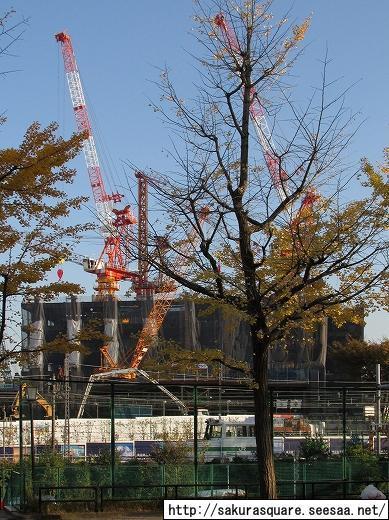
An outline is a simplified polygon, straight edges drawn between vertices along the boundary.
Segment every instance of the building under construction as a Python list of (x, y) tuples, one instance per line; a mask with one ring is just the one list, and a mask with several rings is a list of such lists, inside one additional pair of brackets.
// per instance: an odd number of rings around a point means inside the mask
[[(98, 260), (84, 258), (81, 262), (85, 271), (96, 276), (97, 295), (88, 302), (74, 298), (62, 303), (45, 303), (37, 301), (22, 304), (23, 350), (37, 352), (23, 369), (23, 375), (39, 376), (61, 373), (76, 378), (87, 378), (100, 369), (136, 369), (155, 353), (155, 342), (158, 337), (171, 340), (186, 350), (219, 349), (232, 358), (251, 363), (252, 358), (249, 325), (242, 320), (224, 316), (222, 310), (207, 311), (204, 306), (175, 296), (178, 287), (174, 281), (160, 272), (155, 281), (150, 281), (148, 217), (148, 185), (157, 182), (142, 172), (137, 172), (138, 188), (138, 217), (133, 213), (129, 205), (123, 206), (123, 195), (106, 191), (81, 82), (70, 36), (65, 33), (58, 33), (55, 38), (61, 46), (77, 128), (88, 135), (84, 143), (84, 154), (98, 219), (102, 227), (103, 249)], [(349, 330), (338, 330), (330, 323), (324, 322), (315, 333), (309, 335), (299, 330), (289, 336), (285, 343), (273, 346), (269, 359), (270, 379), (297, 381), (325, 381), (327, 348), (333, 337), (345, 337)], [(86, 343), (88, 353), (75, 351), (65, 356), (59, 353), (45, 353), (41, 346), (63, 334), (72, 341), (93, 320), (101, 331), (111, 339), (105, 344), (91, 340)], [(182, 273), (186, 271), (190, 262), (189, 249), (195, 251), (198, 238), (198, 228), (188, 229), (186, 235), (173, 250), (176, 256), (167, 262), (172, 271)], [(281, 170), (268, 139), (264, 139), (261, 133), (266, 126), (263, 110), (252, 109), (251, 116), (262, 146), (271, 178), (276, 179)], [(131, 282), (137, 296), (136, 300), (119, 301), (116, 296), (121, 282)], [(298, 221), (301, 211), (310, 212), (317, 196), (308, 190), (294, 219)], [(134, 249), (138, 265), (137, 272), (129, 269), (127, 243), (135, 237)], [(198, 226), (202, 226), (208, 218), (209, 207), (198, 208)], [(163, 257), (170, 244), (155, 240), (158, 253)], [(363, 338), (363, 328), (357, 328), (350, 333), (353, 337)], [(219, 17), (219, 29), (228, 34), (224, 19)], [(278, 194), (282, 198), (286, 196), (286, 191)], [(113, 208), (113, 204), (122, 204), (120, 208)], [(224, 373), (230, 378), (234, 373)], [(283, 190), (288, 189), (283, 181)]]
[[(97, 323), (101, 331), (111, 338), (107, 346), (110, 357), (117, 363), (125, 358), (130, 359), (151, 307), (150, 300), (127, 300), (105, 299), (101, 301), (84, 301), (75, 297), (65, 302), (45, 303), (38, 301), (22, 304), (23, 349), (27, 351), (38, 351), (43, 344), (53, 340), (61, 334), (71, 339), (83, 328), (92, 322)], [(159, 336), (164, 339), (174, 341), (179, 347), (192, 351), (204, 349), (220, 349), (232, 358), (249, 362), (251, 358), (250, 336), (247, 324), (237, 319), (235, 323), (231, 323), (231, 316), (225, 317), (220, 309), (210, 313), (204, 311), (204, 305), (200, 305), (184, 299), (178, 299), (172, 303), (160, 329)], [(323, 381), (325, 377), (327, 346), (336, 340), (341, 342), (349, 335), (363, 340), (363, 327), (350, 324), (340, 329), (329, 322), (320, 327), (316, 333), (308, 338), (301, 330), (284, 346), (275, 346), (271, 351), (269, 366), (270, 379), (278, 380)], [(101, 341), (91, 340), (86, 342), (87, 352), (72, 352), (69, 356), (69, 367), (71, 376), (79, 378), (87, 378), (105, 364), (101, 357)], [(40, 376), (60, 373), (64, 366), (64, 354), (53, 352), (38, 352), (23, 370), (23, 375), (35, 375)], [(153, 355), (152, 348), (145, 358)], [(231, 372), (225, 376), (233, 376)]]

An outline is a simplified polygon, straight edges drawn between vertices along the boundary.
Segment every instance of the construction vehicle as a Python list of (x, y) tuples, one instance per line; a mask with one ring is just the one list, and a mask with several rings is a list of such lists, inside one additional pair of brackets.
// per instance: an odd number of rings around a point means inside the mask
[[(19, 419), (20, 409), (20, 401), (26, 397), (27, 384), (23, 383), (21, 386), (21, 391), (22, 395), (20, 398), (20, 391), (18, 391), (12, 405), (12, 415), (15, 419)], [(43, 409), (45, 412), (45, 418), (52, 418), (52, 405), (37, 391), (36, 401)]]

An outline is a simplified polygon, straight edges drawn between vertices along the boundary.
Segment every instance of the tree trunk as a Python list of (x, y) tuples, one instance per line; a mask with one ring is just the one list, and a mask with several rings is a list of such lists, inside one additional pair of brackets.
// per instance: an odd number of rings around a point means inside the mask
[(256, 341), (253, 336), (254, 350), (254, 360), (253, 364), (256, 387), (254, 389), (255, 420), (256, 440), (256, 449), (259, 472), (260, 498), (273, 499), (277, 498), (277, 494), (275, 473), (273, 455), (273, 432), (271, 410), (268, 388), (268, 346)]
[(1, 301), (0, 332), (0, 342), (1, 352), (0, 363), (7, 357), (3, 354), (5, 353), (5, 348), (3, 344), (4, 335), (6, 323), (6, 311), (7, 297), (8, 285), (9, 277), (7, 273), (0, 273), (3, 278), (3, 285)]

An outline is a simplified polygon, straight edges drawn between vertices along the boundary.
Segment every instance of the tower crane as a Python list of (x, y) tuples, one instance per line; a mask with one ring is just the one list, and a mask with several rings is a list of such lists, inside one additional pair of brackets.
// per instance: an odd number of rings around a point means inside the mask
[(150, 297), (154, 294), (154, 284), (148, 280), (148, 275), (149, 267), (147, 259), (148, 251), (148, 187), (150, 183), (152, 184), (157, 182), (143, 172), (136, 170), (135, 175), (138, 181), (138, 265), (138, 272), (139, 276), (137, 281), (133, 284), (137, 298), (142, 299)]
[[(120, 365), (116, 364), (108, 354), (107, 350), (103, 347), (101, 351), (108, 363), (110, 369), (116, 369), (128, 367), (132, 369), (137, 369), (149, 349), (155, 341), (158, 335), (159, 330), (174, 299), (177, 288), (176, 283), (167, 277), (162, 277), (160, 284), (156, 289), (158, 292), (158, 299), (155, 300), (152, 308), (145, 322), (134, 351), (132, 355), (127, 354)], [(193, 228), (181, 245), (180, 248), (171, 268), (175, 272), (181, 272), (188, 266), (188, 257), (183, 248), (196, 243), (197, 233)], [(209, 211), (207, 207), (203, 207), (199, 213), (199, 224), (201, 225), (206, 221)], [(130, 372), (121, 376), (132, 380), (134, 372)]]
[(98, 261), (87, 257), (83, 261), (84, 271), (97, 275), (97, 293), (100, 298), (107, 296), (114, 296), (119, 289), (119, 281), (124, 280), (136, 281), (139, 274), (128, 270), (124, 244), (133, 236), (132, 227), (137, 221), (128, 204), (122, 209), (117, 209), (112, 206), (116, 203), (121, 203), (123, 195), (118, 193), (108, 194), (106, 190), (96, 148), (81, 81), (70, 36), (63, 31), (55, 35), (56, 41), (60, 43), (62, 52), (69, 90), (78, 131), (86, 135), (83, 145), (83, 150), (93, 195), (96, 207), (97, 217), (101, 225), (101, 231), (104, 238), (104, 246)]
[[(167, 277), (162, 277), (161, 283), (158, 287), (158, 299), (156, 299), (143, 327), (134, 352), (131, 357), (130, 368), (138, 368), (141, 362), (151, 346), (155, 341), (156, 337), (175, 296), (177, 288), (176, 283)], [(197, 232), (194, 228), (188, 235), (176, 257), (173, 263), (172, 270), (179, 273), (184, 271), (188, 264), (188, 259), (187, 254), (184, 254), (183, 247), (196, 244)], [(209, 212), (208, 207), (203, 207), (199, 213), (199, 224), (200, 226), (207, 220)], [(128, 355), (123, 362), (126, 364), (128, 360)]]

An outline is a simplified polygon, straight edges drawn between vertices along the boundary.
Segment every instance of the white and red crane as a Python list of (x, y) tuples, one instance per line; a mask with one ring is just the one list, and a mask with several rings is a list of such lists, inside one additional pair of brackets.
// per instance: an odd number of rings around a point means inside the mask
[(121, 209), (114, 208), (114, 204), (122, 201), (123, 195), (116, 193), (108, 194), (106, 190), (95, 144), (92, 128), (89, 117), (82, 85), (70, 36), (63, 31), (54, 36), (61, 46), (67, 80), (78, 131), (85, 134), (83, 149), (91, 187), (96, 207), (97, 218), (101, 226), (101, 232), (104, 238), (104, 247), (98, 260), (87, 258), (83, 259), (83, 266), (86, 271), (97, 275), (97, 293), (99, 297), (114, 296), (119, 289), (119, 281), (124, 280), (137, 281), (139, 277), (138, 273), (130, 271), (128, 267), (126, 241), (133, 237), (132, 227), (136, 224), (137, 220), (129, 205)]
[[(97, 292), (100, 297), (108, 295), (113, 296), (119, 288), (117, 283), (121, 280), (130, 280), (138, 297), (142, 298), (152, 296), (156, 290), (159, 295), (153, 306), (142, 331), (132, 356), (127, 353), (121, 362), (117, 362), (112, 356), (108, 347), (101, 348), (102, 358), (102, 372), (92, 375), (86, 389), (78, 415), (82, 416), (88, 396), (94, 381), (111, 377), (134, 378), (138, 372), (154, 383), (185, 411), (183, 403), (139, 368), (140, 363), (154, 342), (174, 297), (176, 286), (172, 281), (164, 278), (158, 286), (148, 280), (149, 265), (147, 260), (148, 252), (148, 184), (155, 181), (141, 172), (135, 172), (138, 183), (138, 273), (129, 271), (125, 260), (126, 240), (135, 238), (132, 227), (137, 221), (128, 205), (123, 210), (114, 209), (113, 204), (121, 202), (123, 196), (118, 193), (108, 194), (105, 189), (102, 172), (100, 166), (81, 82), (70, 36), (63, 32), (56, 34), (56, 39), (61, 45), (67, 79), (78, 131), (86, 134), (83, 149), (99, 222), (100, 222), (105, 245), (98, 261), (87, 258), (82, 261), (85, 270), (97, 275)], [(187, 262), (186, 256), (177, 255), (172, 268), (179, 270), (184, 267)], [(183, 245), (193, 242), (196, 231), (192, 231)], [(208, 211), (201, 211), (200, 224), (206, 220)]]

